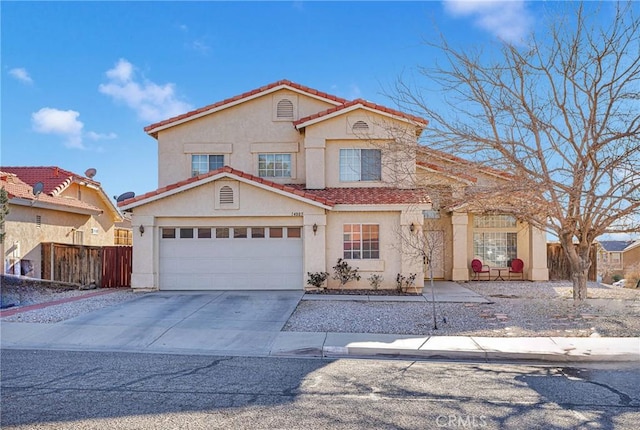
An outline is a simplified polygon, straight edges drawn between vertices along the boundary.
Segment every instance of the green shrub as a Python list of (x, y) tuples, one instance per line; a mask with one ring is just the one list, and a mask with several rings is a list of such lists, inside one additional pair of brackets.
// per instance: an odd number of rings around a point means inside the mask
[(411, 274), (407, 277), (403, 276), (402, 274), (398, 273), (396, 279), (396, 288), (397, 292), (401, 293), (406, 291), (411, 288), (415, 285), (416, 274)]
[(340, 290), (349, 282), (354, 280), (359, 281), (361, 277), (358, 272), (358, 268), (352, 268), (346, 261), (341, 258), (339, 258), (336, 265), (333, 267), (334, 273), (332, 279), (338, 280), (340, 283)]
[(308, 279), (307, 284), (311, 285), (317, 288), (321, 288), (326, 289), (326, 285), (324, 285), (325, 282), (329, 275), (329, 273), (325, 272), (313, 272), (315, 273), (308, 272)]
[(376, 274), (372, 274), (368, 279), (369, 283), (373, 289), (373, 290), (377, 290), (384, 279), (382, 275)]
[(617, 274), (613, 275), (612, 278), (613, 282), (615, 282), (619, 281), (624, 278), (621, 275)]

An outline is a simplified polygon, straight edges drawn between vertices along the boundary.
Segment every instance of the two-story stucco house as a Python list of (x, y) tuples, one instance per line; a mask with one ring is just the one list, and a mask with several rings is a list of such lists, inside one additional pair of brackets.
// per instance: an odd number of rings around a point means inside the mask
[[(361, 271), (361, 280), (348, 285), (353, 288), (369, 288), (368, 277), (372, 274), (383, 275), (383, 288), (394, 288), (397, 274), (424, 276), (424, 262), (409, 239), (427, 225), (444, 238), (436, 275), (442, 279), (469, 280), (469, 260), (479, 252), (495, 258), (523, 258), (527, 265), (527, 279), (546, 278), (546, 252), (544, 235), (505, 215), (475, 217), (463, 207), (437, 211), (428, 195), (417, 184), (432, 179), (436, 182), (468, 186), (478, 179), (446, 171), (446, 166), (461, 161), (438, 153), (417, 157), (418, 140), (427, 120), (359, 99), (350, 101), (288, 81), (280, 81), (144, 128), (146, 132), (157, 140), (159, 189), (119, 203), (121, 209), (133, 212), (133, 288), (188, 290), (211, 289), (304, 289), (309, 272), (330, 272), (340, 257)], [(338, 281), (329, 281), (332, 288)]]
[(49, 242), (97, 246), (114, 245), (114, 224), (123, 220), (115, 205), (105, 193), (99, 182), (56, 166), (20, 166), (18, 167), (0, 167), (0, 187), (5, 189), (8, 195), (9, 213), (5, 220), (5, 238), (2, 251), (5, 273), (41, 278), (42, 265), (42, 243)]

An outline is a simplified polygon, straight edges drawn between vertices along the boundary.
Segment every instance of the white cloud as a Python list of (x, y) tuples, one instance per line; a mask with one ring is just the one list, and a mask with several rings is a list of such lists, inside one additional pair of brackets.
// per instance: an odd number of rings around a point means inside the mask
[(86, 133), (86, 137), (93, 140), (110, 140), (118, 138), (117, 134), (112, 132), (108, 133), (99, 133), (92, 131), (90, 131)]
[(26, 84), (33, 84), (33, 81), (29, 74), (25, 68), (14, 68), (10, 70), (9, 69), (9, 74), (18, 80)]
[(520, 43), (528, 34), (532, 25), (533, 19), (530, 13), (526, 8), (524, 0), (503, 1), (487, 0), (444, 0), (444, 8), (446, 12), (455, 17), (472, 17), (475, 25), (482, 29), (487, 31), (504, 41), (514, 43)]
[(178, 97), (173, 82), (159, 85), (146, 79), (138, 77), (136, 67), (125, 59), (120, 59), (114, 67), (105, 73), (110, 82), (99, 86), (100, 92), (111, 97), (114, 101), (123, 103), (136, 112), (139, 118), (146, 121), (154, 122), (169, 118), (193, 110), (192, 106)]
[(64, 111), (53, 108), (45, 107), (36, 112), (32, 113), (32, 127), (38, 133), (59, 135), (65, 138), (65, 145), (70, 148), (84, 149), (82, 142), (82, 131), (84, 124), (78, 120), (79, 112), (71, 110)]

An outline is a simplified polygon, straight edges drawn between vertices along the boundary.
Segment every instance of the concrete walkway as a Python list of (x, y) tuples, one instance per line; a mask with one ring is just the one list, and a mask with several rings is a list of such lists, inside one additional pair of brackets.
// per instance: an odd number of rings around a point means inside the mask
[(433, 292), (429, 281), (425, 281), (422, 295), (406, 296), (380, 295), (351, 295), (329, 294), (305, 294), (302, 300), (328, 301), (351, 301), (355, 300), (359, 301), (382, 302), (432, 302), (434, 298), (436, 302), (461, 303), (493, 303), (481, 295), (455, 282), (449, 281), (434, 281)]
[(397, 334), (337, 333), (316, 332), (310, 333), (280, 331), (303, 296), (302, 292), (227, 291), (223, 292), (162, 292), (147, 294), (125, 303), (109, 307), (55, 324), (16, 323), (2, 322), (0, 326), (2, 348), (118, 351), (156, 353), (257, 356), (299, 356), (332, 358), (345, 357), (368, 357), (414, 359), (439, 359), (485, 361), (505, 361), (522, 360), (555, 362), (616, 361), (640, 362), (640, 338), (499, 338), (452, 336), (412, 336)]

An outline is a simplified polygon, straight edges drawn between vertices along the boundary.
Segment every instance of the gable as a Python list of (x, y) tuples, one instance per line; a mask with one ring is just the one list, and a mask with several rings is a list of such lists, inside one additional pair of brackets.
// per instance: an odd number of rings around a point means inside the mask
[[(152, 136), (157, 138), (158, 132), (200, 118), (246, 103), (258, 98), (264, 97), (282, 90), (302, 96), (309, 100), (313, 99), (319, 101), (324, 105), (322, 110), (326, 109), (327, 107), (344, 104), (347, 100), (286, 80), (282, 80), (212, 104), (160, 122), (145, 127), (145, 132)], [(317, 111), (310, 112), (300, 111), (300, 115), (305, 116)]]
[(180, 191), (143, 204), (134, 208), (135, 215), (148, 215), (158, 217), (246, 217), (264, 216), (277, 217), (298, 216), (302, 213), (324, 214), (323, 206), (296, 198), (293, 194), (279, 193), (259, 185), (241, 181), (233, 177), (222, 177), (218, 179), (203, 183), (197, 186)]

